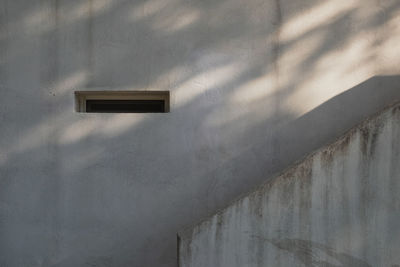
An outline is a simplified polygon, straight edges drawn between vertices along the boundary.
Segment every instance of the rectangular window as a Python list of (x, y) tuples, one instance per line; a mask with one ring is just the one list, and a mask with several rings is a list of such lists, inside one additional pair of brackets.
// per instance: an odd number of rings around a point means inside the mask
[(98, 113), (160, 113), (169, 112), (169, 91), (75, 91), (76, 110), (77, 112)]

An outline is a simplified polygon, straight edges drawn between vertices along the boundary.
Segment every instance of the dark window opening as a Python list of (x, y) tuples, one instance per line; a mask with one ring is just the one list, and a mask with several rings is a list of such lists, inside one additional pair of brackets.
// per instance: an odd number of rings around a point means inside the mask
[(86, 112), (107, 113), (161, 113), (165, 112), (165, 100), (86, 100)]
[(75, 109), (77, 112), (100, 113), (168, 113), (170, 110), (170, 91), (109, 91), (103, 90), (105, 91), (75, 91)]

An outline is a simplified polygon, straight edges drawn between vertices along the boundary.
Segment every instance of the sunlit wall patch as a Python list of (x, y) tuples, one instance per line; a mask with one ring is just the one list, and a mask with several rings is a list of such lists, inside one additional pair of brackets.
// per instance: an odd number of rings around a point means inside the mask
[(77, 112), (90, 113), (164, 113), (169, 112), (170, 108), (170, 91), (75, 91), (75, 108)]

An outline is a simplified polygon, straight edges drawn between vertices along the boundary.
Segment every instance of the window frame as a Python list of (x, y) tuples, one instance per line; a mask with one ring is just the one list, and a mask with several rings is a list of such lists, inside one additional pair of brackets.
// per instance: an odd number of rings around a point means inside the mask
[[(160, 100), (164, 101), (164, 112), (160, 113), (166, 113), (170, 112), (170, 91), (112, 91), (98, 90), (96, 91), (75, 91), (75, 111), (82, 113), (88, 113), (86, 107), (86, 101), (89, 100)], [(132, 113), (137, 113), (135, 112), (129, 112)], [(119, 113), (118, 111), (114, 113)]]

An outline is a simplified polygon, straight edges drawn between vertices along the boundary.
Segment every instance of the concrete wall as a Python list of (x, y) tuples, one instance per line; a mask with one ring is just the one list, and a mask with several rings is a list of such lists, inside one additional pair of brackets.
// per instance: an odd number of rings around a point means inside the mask
[[(397, 48), (400, 41), (399, 0), (297, 0), (217, 0), (0, 0), (0, 266), (10, 267), (21, 266), (176, 266), (176, 232), (183, 227), (194, 223), (224, 206), (240, 194), (247, 192), (307, 153), (321, 146), (364, 118), (400, 96), (400, 56)], [(119, 90), (171, 90), (171, 112), (167, 114), (80, 114), (75, 112), (73, 91), (87, 89)]]
[(302, 162), (287, 170), (249, 195), (235, 202), (226, 209), (182, 234), (180, 245), (180, 267), (198, 267), (217, 266), (221, 267), (264, 266), (331, 266), (354, 267), (383, 266), (400, 267), (400, 165), (400, 103), (378, 116), (368, 121), (359, 127), (351, 131), (334, 143), (306, 158)]

